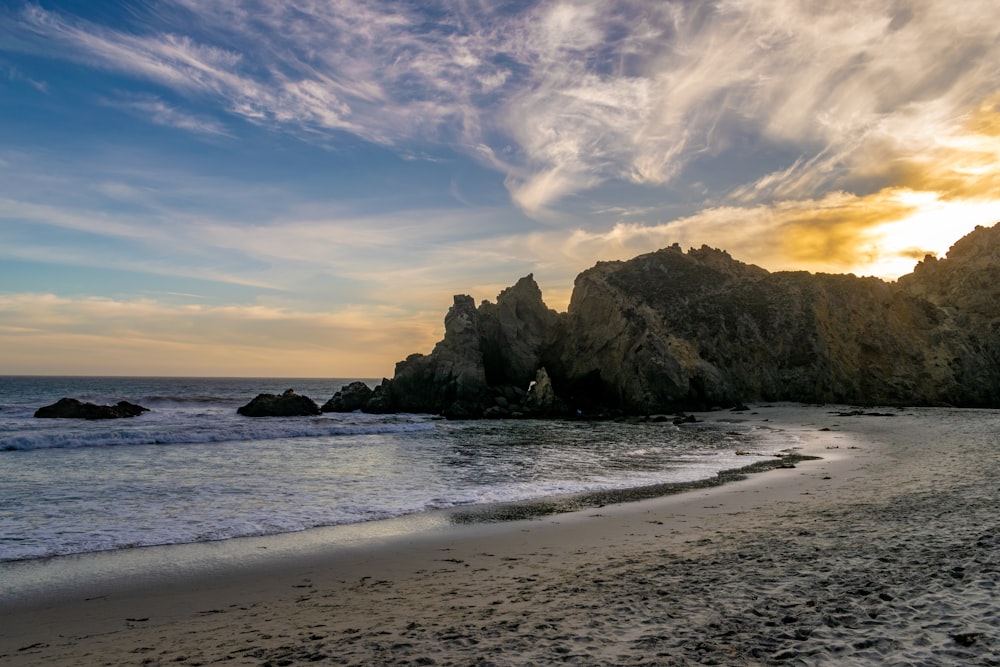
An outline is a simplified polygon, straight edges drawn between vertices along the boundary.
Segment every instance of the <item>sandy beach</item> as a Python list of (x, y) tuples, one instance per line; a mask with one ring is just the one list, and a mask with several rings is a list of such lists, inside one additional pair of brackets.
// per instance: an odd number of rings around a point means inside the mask
[(145, 552), (157, 571), (130, 570), (119, 577), (77, 575), (71, 585), (44, 587), (45, 568), (64, 573), (62, 559), (31, 566), (44, 585), (0, 601), (0, 663), (7, 665), (406, 665), (1000, 665), (1000, 518), (996, 510), (1000, 481), (1000, 413), (946, 409), (879, 409), (878, 414), (845, 414), (847, 407), (781, 405), (699, 415), (699, 419), (756, 421), (781, 433), (798, 453), (823, 457), (719, 486), (653, 499), (519, 521), (466, 525), (443, 525), (357, 540), (347, 547), (266, 548), (281, 543), (241, 541), (242, 549), (260, 552), (231, 566), (201, 568), (170, 561), (170, 554), (211, 553), (212, 547)]

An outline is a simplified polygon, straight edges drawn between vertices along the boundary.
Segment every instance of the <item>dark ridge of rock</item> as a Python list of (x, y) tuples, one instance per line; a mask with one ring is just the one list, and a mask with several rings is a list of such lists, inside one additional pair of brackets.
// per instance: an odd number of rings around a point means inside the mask
[[(578, 275), (567, 314), (560, 315), (547, 308), (531, 275), (476, 309), (471, 297), (458, 295), (446, 319), (446, 335), (430, 355), (414, 355), (397, 365), (396, 374), (365, 409), (443, 413), (453, 417), (535, 416), (649, 414), (740, 405), (746, 401), (834, 402), (861, 405), (947, 404), (961, 406), (1000, 406), (1000, 226), (978, 229), (955, 244), (944, 260), (926, 259), (896, 283), (857, 276), (770, 271), (735, 260), (726, 252), (705, 247), (684, 252), (677, 245), (627, 261), (602, 262)], [(534, 380), (536, 395), (504, 395), (508, 388), (525, 388)]]
[(33, 415), (37, 418), (61, 418), (94, 420), (128, 418), (137, 416), (150, 410), (144, 407), (123, 400), (113, 406), (105, 405), (98, 405), (73, 398), (62, 398), (54, 404), (39, 408)]
[(238, 414), (250, 417), (275, 417), (298, 416), (313, 416), (322, 414), (320, 409), (314, 401), (307, 397), (296, 393), (293, 389), (289, 389), (279, 395), (264, 393), (258, 395), (247, 404), (237, 409)]
[(351, 412), (364, 408), (371, 401), (374, 391), (363, 382), (357, 381), (344, 386), (330, 399), (320, 407), (322, 412)]

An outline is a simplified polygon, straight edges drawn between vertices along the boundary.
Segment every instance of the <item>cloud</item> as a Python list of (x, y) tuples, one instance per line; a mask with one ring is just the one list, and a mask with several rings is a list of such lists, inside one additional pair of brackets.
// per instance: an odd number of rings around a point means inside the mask
[[(445, 143), (503, 172), (514, 202), (530, 215), (545, 218), (547, 210), (610, 181), (653, 187), (684, 180), (697, 163), (739, 159), (746, 172), (714, 187), (746, 203), (818, 196), (828, 189), (857, 189), (850, 177), (876, 156), (892, 162), (898, 155), (929, 148), (935, 136), (949, 133), (962, 112), (1000, 87), (1000, 48), (992, 27), (1000, 18), (1000, 8), (988, 0), (973, 0), (957, 12), (951, 2), (815, 4), (792, 0), (673, 4), (636, 0), (481, 4), (444, 1), (423, 7), (388, 2), (210, 3), (180, 0), (162, 5), (156, 27), (108, 28), (29, 6), (21, 15), (22, 24), (41, 39), (63, 44), (65, 56), (155, 82), (183, 95), (208, 98), (247, 121), (304, 133), (345, 132), (404, 151), (421, 142)], [(758, 164), (742, 154), (744, 150), (782, 155)], [(177, 109), (163, 111), (159, 122), (185, 122)]]
[(625, 260), (676, 243), (685, 248), (705, 245), (726, 250), (736, 259), (772, 270), (795, 270), (872, 275), (892, 280), (913, 270), (914, 264), (928, 254), (943, 256), (953, 243), (979, 225), (989, 226), (1000, 221), (1000, 200), (954, 200), (938, 198), (937, 194), (893, 187), (862, 196), (844, 192), (831, 192), (818, 199), (792, 200), (749, 206), (722, 206), (707, 208), (691, 216), (657, 224), (644, 224), (622, 220), (607, 230), (553, 229), (476, 243), (480, 262), (498, 264), (517, 257), (531, 266), (542, 283), (550, 306), (565, 309), (574, 275), (599, 261)]
[(232, 136), (222, 124), (209, 117), (186, 112), (155, 97), (141, 97), (107, 102), (108, 106), (112, 106), (126, 110), (149, 120), (156, 124), (179, 129), (203, 135), (218, 136)]
[(8, 80), (16, 82), (22, 82), (26, 83), (32, 87), (37, 91), (44, 94), (49, 94), (50, 90), (49, 85), (45, 82), (34, 79), (24, 74), (19, 68), (9, 65), (0, 64), (0, 72), (5, 73)]
[[(769, 269), (807, 269), (898, 276), (925, 252), (939, 253), (974, 226), (1000, 221), (1000, 42), (996, 38), (1000, 9), (994, 0), (886, 2), (815, 3), (796, 0), (722, 0), (712, 3), (653, 3), (643, 0), (397, 3), (386, 0), (305, 0), (295, 3), (168, 0), (107, 25), (31, 5), (12, 15), (3, 35), (19, 34), (3, 47), (113, 73), (106, 91), (95, 78), (95, 98), (156, 123), (207, 137), (242, 137), (241, 122), (334, 150), (350, 135), (410, 159), (469, 158), (499, 175), (514, 207), (442, 208), (346, 202), (288, 187), (227, 181), (215, 174), (154, 171), (159, 154), (113, 155), (96, 150), (87, 164), (53, 166), (31, 151), (0, 156), (5, 181), (0, 197), (4, 257), (93, 266), (109, 265), (166, 276), (189, 276), (258, 288), (260, 310), (172, 310), (156, 301), (36, 303), (39, 312), (83, 322), (88, 317), (120, 324), (115, 335), (144, 351), (156, 336), (149, 327), (126, 330), (127, 318), (161, 323), (178, 360), (196, 349), (169, 320), (193, 318), (210, 338), (217, 359), (238, 348), (255, 359), (291, 332), (263, 315), (272, 312), (297, 323), (312, 341), (325, 325), (304, 303), (322, 293), (340, 318), (362, 317), (359, 342), (390, 349), (409, 334), (389, 322), (424, 317), (435, 329), (455, 292), (490, 298), (521, 275), (534, 271), (551, 305), (564, 307), (574, 275), (599, 260), (623, 259), (677, 242), (685, 246), (713, 245)], [(55, 336), (93, 336), (105, 350), (116, 336), (19, 317), (6, 336), (33, 329)], [(235, 340), (221, 335), (223, 324), (239, 329), (250, 323), (274, 339)], [(362, 303), (387, 309), (377, 322), (355, 313)], [(134, 79), (146, 93), (123, 96), (120, 77)], [(31, 82), (21, 69), (6, 69), (8, 78)], [(392, 334), (373, 339), (376, 324)]]

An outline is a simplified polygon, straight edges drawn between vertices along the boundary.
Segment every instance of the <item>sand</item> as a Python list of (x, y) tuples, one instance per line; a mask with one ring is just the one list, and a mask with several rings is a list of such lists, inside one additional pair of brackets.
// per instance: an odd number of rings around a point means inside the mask
[(188, 550), (141, 550), (155, 566), (131, 567), (118, 581), (95, 569), (92, 578), (79, 573), (66, 585), (65, 558), (35, 568), (53, 567), (53, 583), (0, 600), (0, 665), (300, 665), (304, 664), (407, 665), (1000, 665), (1000, 521), (996, 509), (1000, 480), (1000, 412), (941, 409), (883, 410), (894, 416), (836, 415), (844, 407), (754, 406), (751, 413), (709, 413), (704, 419), (743, 419), (776, 429), (802, 452), (823, 457), (710, 489), (520, 521), (480, 525), (434, 525), (335, 545), (240, 541), (243, 557), (211, 559), (212, 547), (196, 545)]

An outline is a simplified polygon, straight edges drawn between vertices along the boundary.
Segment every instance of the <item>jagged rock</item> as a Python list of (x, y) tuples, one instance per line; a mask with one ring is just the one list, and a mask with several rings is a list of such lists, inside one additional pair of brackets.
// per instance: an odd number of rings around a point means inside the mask
[(365, 408), (371, 400), (374, 392), (364, 382), (356, 381), (344, 386), (320, 408), (322, 412), (351, 412)]
[(383, 385), (383, 394), (378, 405), (365, 408), (371, 411), (384, 411), (442, 413), (451, 418), (477, 417), (494, 405), (492, 386), (512, 385), (510, 401), (519, 400), (516, 385), (526, 386), (533, 379), (544, 351), (554, 335), (557, 314), (545, 306), (534, 278), (530, 274), (499, 294), (496, 305), (485, 300), (477, 309), (471, 295), (456, 295), (445, 319), (445, 336), (429, 355), (414, 354), (398, 364), (393, 379)]
[(455, 414), (479, 414), (485, 409), (488, 392), (482, 353), (480, 347), (479, 316), (471, 296), (457, 294), (445, 318), (445, 336), (435, 347), (430, 355), (414, 354), (398, 364), (392, 382), (382, 386), (386, 393), (385, 402), (396, 411), (438, 413), (448, 410)]
[[(380, 396), (371, 400), (366, 410), (438, 412), (457, 418), (519, 413), (549, 416), (567, 414), (615, 416), (739, 406), (745, 401), (789, 401), (858, 404), (1000, 406), (1000, 228), (978, 229), (955, 244), (944, 260), (928, 258), (896, 283), (854, 276), (769, 271), (737, 261), (724, 251), (704, 247), (685, 252), (677, 245), (623, 262), (602, 262), (577, 276), (568, 312), (560, 316), (546, 307), (531, 275), (476, 309), (471, 296), (457, 296), (446, 318), (446, 335), (430, 355), (413, 355), (398, 365), (393, 380), (383, 382)], [(523, 388), (533, 379), (538, 383), (526, 397)], [(535, 372), (546, 370), (543, 384)], [(496, 402), (501, 395), (509, 406)]]
[(480, 337), (480, 346), (487, 383), (491, 386), (506, 385), (525, 388), (534, 379), (537, 370), (543, 362), (543, 353), (552, 344), (558, 314), (544, 305), (540, 290), (531, 273), (498, 295), (496, 305), (485, 300), (478, 309)]
[(263, 393), (258, 395), (247, 404), (237, 409), (238, 414), (251, 417), (313, 416), (321, 414), (320, 409), (314, 401), (307, 397), (296, 393), (293, 389), (289, 389), (279, 395)]
[(94, 420), (128, 418), (137, 416), (150, 410), (144, 407), (123, 400), (113, 406), (105, 405), (98, 405), (73, 398), (62, 398), (54, 404), (39, 408), (33, 415), (37, 418), (64, 418)]
[(973, 404), (995, 406), (1000, 399), (1000, 224), (989, 228), (979, 227), (955, 243), (943, 260), (928, 256), (916, 266), (914, 272), (899, 279), (898, 284), (902, 289), (918, 298), (925, 299), (939, 308), (945, 319), (953, 321), (966, 336), (969, 349), (963, 349), (955, 360), (943, 359), (939, 363), (960, 363), (959, 375), (969, 388), (981, 387)]
[(371, 396), (364, 407), (362, 407), (362, 411), (375, 414), (381, 414), (396, 412), (391, 403), (390, 391), (387, 389), (391, 383), (389, 379), (383, 378), (380, 385), (373, 388)]

